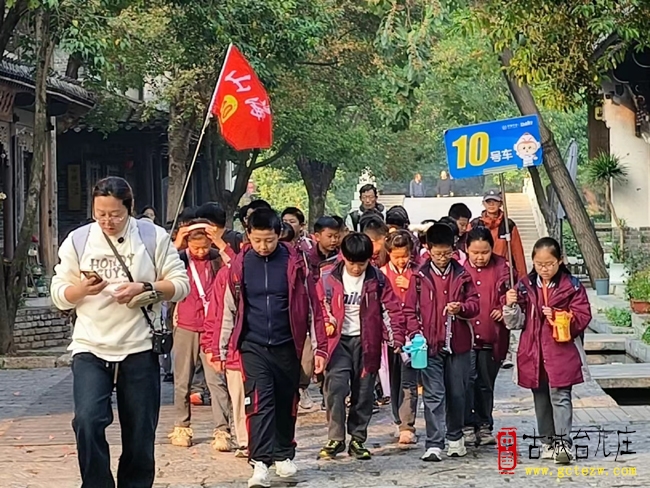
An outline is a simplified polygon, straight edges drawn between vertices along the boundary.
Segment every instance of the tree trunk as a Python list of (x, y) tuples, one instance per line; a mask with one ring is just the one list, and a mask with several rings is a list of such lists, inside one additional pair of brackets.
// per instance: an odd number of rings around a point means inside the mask
[[(566, 212), (568, 220), (587, 267), (592, 286), (595, 286), (595, 279), (606, 279), (609, 275), (604, 261), (603, 250), (591, 221), (555, 141), (552, 133), (545, 125), (529, 87), (525, 84), (520, 84), (506, 74), (506, 79), (511, 93), (522, 115), (537, 115), (539, 119), (541, 140), (543, 151), (544, 166), (561, 203)], [(501, 53), (501, 62), (504, 68), (508, 67), (512, 57), (511, 51), (507, 49)]]
[(611, 196), (611, 181), (607, 181), (605, 185), (605, 197), (608, 208), (612, 219), (615, 223), (619, 233), (619, 250), (622, 254), (624, 251), (625, 235), (625, 231), (623, 223), (618, 217)]
[(190, 153), (190, 146), (192, 131), (195, 121), (193, 117), (185, 119), (176, 103), (172, 103), (170, 107), (170, 125), (168, 130), (169, 160), (166, 220), (171, 221), (175, 219), (180, 201), (181, 201), (183, 188), (187, 175)]
[[(17, 246), (12, 263), (1, 271), (0, 282), (2, 294), (0, 298), (0, 330), (0, 354), (13, 353), (13, 332), (15, 319), (20, 299), (24, 289), (27, 256), (36, 228), (36, 219), (39, 209), (39, 203), (43, 185), (49, 127), (47, 112), (47, 98), (46, 91), (47, 79), (53, 51), (53, 42), (50, 31), (50, 11), (40, 8), (35, 15), (37, 48), (35, 72), (35, 101), (33, 153), (29, 170), (30, 175), (23, 219), (20, 230)], [(4, 270), (8, 270), (8, 277), (4, 276)]]
[(308, 229), (312, 231), (316, 220), (325, 214), (325, 207), (326, 197), (337, 170), (337, 167), (329, 164), (313, 160), (303, 156), (296, 158), (296, 164), (301, 174), (302, 178), (307, 190), (309, 202)]
[(550, 205), (537, 167), (530, 167), (528, 169), (535, 193), (537, 202), (543, 215), (549, 235), (559, 240), (560, 236), (559, 237), (558, 221), (556, 211)]

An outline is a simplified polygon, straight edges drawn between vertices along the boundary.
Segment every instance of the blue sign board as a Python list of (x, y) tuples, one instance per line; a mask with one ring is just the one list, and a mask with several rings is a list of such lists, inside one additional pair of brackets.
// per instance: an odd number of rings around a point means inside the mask
[(450, 176), (455, 179), (467, 178), (536, 166), (542, 164), (542, 153), (538, 117), (533, 115), (455, 128), (445, 131), (444, 137)]

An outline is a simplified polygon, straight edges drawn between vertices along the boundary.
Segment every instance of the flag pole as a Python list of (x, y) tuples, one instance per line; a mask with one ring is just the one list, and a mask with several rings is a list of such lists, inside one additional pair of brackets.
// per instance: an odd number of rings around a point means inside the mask
[(509, 264), (509, 268), (510, 288), (514, 288), (515, 284), (514, 277), (513, 258), (512, 253), (512, 247), (510, 230), (510, 226), (507, 207), (505, 181), (503, 173), (499, 173), (499, 178), (501, 195), (503, 204), (504, 220), (505, 229), (506, 235), (507, 251), (507, 255)]
[(233, 45), (231, 42), (228, 47), (220, 73), (209, 104), (207, 108), (206, 115), (204, 121), (187, 174), (175, 214), (172, 226), (172, 232), (176, 226), (183, 202), (192, 174), (195, 165), (200, 151), (203, 139), (212, 117), (212, 108), (215, 101), (218, 89), (223, 77), (228, 58), (232, 49)]

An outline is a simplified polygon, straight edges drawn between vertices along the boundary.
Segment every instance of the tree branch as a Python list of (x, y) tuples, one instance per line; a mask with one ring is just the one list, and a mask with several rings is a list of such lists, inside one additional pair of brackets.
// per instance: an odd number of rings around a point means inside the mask
[(621, 41), (619, 34), (615, 32), (611, 34), (598, 45), (597, 45), (592, 54), (589, 58), (589, 63), (592, 64), (598, 61), (605, 53), (609, 48), (620, 41)]
[(29, 4), (29, 0), (17, 0), (15, 4), (10, 8), (0, 27), (0, 53), (4, 52), (16, 27), (24, 15), (28, 12)]
[(282, 157), (287, 154), (288, 151), (292, 148), (295, 143), (295, 139), (291, 139), (283, 144), (275, 154), (258, 163), (254, 165), (253, 169), (257, 169), (262, 167), (267, 166), (273, 163)]
[(300, 65), (315, 66), (337, 66), (339, 63), (338, 59), (334, 58), (336, 59), (329, 61), (299, 61), (294, 64)]

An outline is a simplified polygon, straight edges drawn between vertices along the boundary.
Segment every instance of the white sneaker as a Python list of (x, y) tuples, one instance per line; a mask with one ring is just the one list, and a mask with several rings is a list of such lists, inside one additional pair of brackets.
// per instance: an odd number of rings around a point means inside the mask
[(462, 436), (459, 440), (455, 441), (450, 440), (447, 452), (447, 457), (464, 457), (467, 453), (464, 440)]
[(544, 444), (542, 445), (541, 454), (541, 459), (546, 460), (553, 460), (555, 457), (555, 450), (553, 446), (548, 444)]
[(251, 463), (254, 467), (254, 471), (252, 477), (248, 481), (248, 488), (270, 488), (271, 484), (269, 476), (269, 470), (267, 466), (262, 462), (256, 462), (252, 461)]
[(440, 448), (432, 447), (434, 448), (429, 448), (421, 458), (423, 461), (432, 462), (438, 462), (442, 461), (442, 451)]
[(563, 444), (559, 444), (556, 449), (554, 455), (554, 460), (555, 464), (562, 464), (564, 465), (573, 463), (574, 458), (573, 454), (571, 450), (571, 446), (565, 443)]
[(305, 410), (310, 410), (314, 407), (314, 403), (312, 398), (308, 390), (304, 389), (300, 391), (300, 399), (299, 404), (300, 408), (304, 409)]
[(297, 467), (295, 463), (290, 459), (286, 459), (285, 461), (280, 461), (275, 463), (276, 473), (279, 477), (284, 478), (290, 477), (294, 476), (297, 472)]

